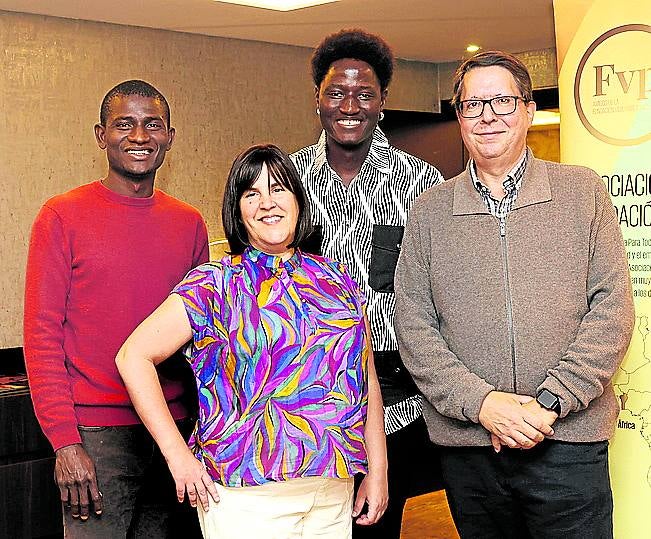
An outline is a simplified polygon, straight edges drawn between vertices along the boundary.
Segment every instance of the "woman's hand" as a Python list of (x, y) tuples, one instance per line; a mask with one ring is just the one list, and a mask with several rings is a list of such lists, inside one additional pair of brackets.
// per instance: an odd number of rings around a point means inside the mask
[(175, 482), (177, 498), (180, 504), (183, 502), (186, 491), (191, 507), (197, 507), (197, 500), (201, 503), (203, 510), (207, 512), (209, 509), (208, 493), (215, 503), (219, 502), (219, 497), (214, 483), (206, 471), (202, 463), (197, 459), (186, 446), (184, 451), (177, 456), (173, 457), (168, 460), (168, 466)]
[[(376, 473), (370, 472), (363, 480), (358, 490), (353, 509), (353, 517), (357, 518), (356, 523), (360, 525), (371, 525), (376, 523), (384, 513), (387, 507), (388, 501), (388, 485), (386, 473)], [(366, 513), (360, 514), (366, 502), (367, 508)]]
[(116, 364), (138, 414), (153, 437), (165, 458), (176, 485), (177, 499), (182, 502), (187, 492), (191, 506), (197, 507), (197, 498), (206, 512), (209, 506), (208, 493), (216, 503), (219, 499), (215, 485), (200, 462), (195, 458), (183, 439), (168, 408), (155, 367), (171, 355), (192, 337), (192, 331), (182, 299), (176, 294), (171, 294), (157, 309), (136, 328), (119, 350), (116, 359)]

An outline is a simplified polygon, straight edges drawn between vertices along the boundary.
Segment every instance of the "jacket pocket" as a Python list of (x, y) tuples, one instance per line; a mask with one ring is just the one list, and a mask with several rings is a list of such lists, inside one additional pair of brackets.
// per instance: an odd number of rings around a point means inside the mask
[(394, 275), (399, 255), (404, 230), (404, 226), (386, 225), (373, 225), (371, 259), (369, 270), (369, 286), (377, 292), (384, 293), (394, 293)]

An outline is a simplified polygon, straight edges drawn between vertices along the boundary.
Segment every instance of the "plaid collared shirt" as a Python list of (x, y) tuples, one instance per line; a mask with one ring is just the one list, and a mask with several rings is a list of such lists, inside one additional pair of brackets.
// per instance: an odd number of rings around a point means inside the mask
[(503, 184), (505, 195), (501, 200), (497, 200), (492, 196), (488, 187), (482, 183), (478, 177), (474, 160), (471, 160), (469, 167), (470, 175), (474, 186), (482, 198), (490, 214), (497, 218), (500, 224), (500, 231), (501, 235), (505, 235), (506, 219), (507, 215), (511, 210), (517, 198), (522, 182), (531, 151), (527, 148), (521, 159), (518, 162), (507, 174)]

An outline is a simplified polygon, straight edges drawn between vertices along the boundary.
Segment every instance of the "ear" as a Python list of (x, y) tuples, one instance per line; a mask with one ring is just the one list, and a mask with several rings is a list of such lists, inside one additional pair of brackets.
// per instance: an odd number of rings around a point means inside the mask
[(532, 124), (533, 120), (536, 109), (536, 103), (533, 101), (529, 101), (526, 105), (527, 117), (528, 115), (529, 121), (529, 128)]
[(315, 86), (314, 89), (315, 102), (317, 109), (319, 106), (319, 98), (320, 88), (317, 86)]
[(94, 126), (94, 132), (97, 143), (100, 149), (104, 150), (106, 149), (105, 134), (105, 127), (99, 123)]
[(175, 138), (175, 129), (174, 127), (170, 127), (168, 131), (168, 142), (166, 150), (169, 151), (171, 148)]
[(388, 94), (388, 88), (386, 88), (382, 91), (381, 96), (381, 105), (380, 103), (381, 110), (385, 107), (386, 101)]

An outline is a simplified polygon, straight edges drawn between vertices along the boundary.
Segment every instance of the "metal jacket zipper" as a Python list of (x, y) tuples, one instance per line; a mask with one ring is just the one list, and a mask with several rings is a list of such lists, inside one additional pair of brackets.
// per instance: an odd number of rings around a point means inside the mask
[(500, 239), (502, 254), (503, 271), (505, 291), (507, 315), (507, 322), (510, 346), (512, 365), (512, 375), (513, 393), (517, 393), (516, 355), (515, 346), (515, 340), (513, 322), (513, 313), (510, 283), (508, 257), (506, 234), (506, 217), (498, 219), (500, 230)]

